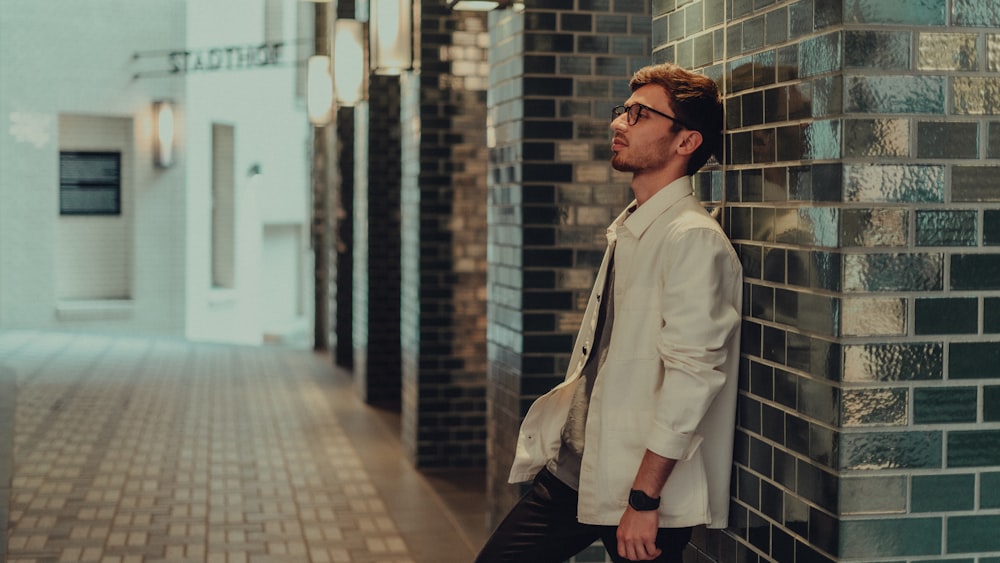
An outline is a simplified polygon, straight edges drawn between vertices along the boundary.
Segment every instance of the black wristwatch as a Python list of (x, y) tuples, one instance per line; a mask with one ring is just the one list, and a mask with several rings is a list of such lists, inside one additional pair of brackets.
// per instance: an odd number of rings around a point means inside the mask
[(649, 511), (658, 510), (660, 503), (660, 498), (651, 498), (642, 490), (633, 489), (630, 491), (628, 503), (635, 511)]

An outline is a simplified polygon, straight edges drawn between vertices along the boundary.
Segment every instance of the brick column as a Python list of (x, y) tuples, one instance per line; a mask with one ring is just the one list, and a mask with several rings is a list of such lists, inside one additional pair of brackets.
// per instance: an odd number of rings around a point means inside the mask
[(369, 79), (369, 99), (356, 109), (355, 164), (357, 172), (354, 187), (353, 343), (355, 387), (359, 396), (367, 402), (397, 408), (400, 399), (401, 373), (400, 319), (401, 279), (400, 252), (401, 246), (400, 217), (401, 148), (399, 119), (400, 111), (400, 82), (398, 77), (371, 75)]
[(408, 73), (402, 77), (403, 176), (402, 195), (402, 373), (402, 439), (408, 455), (418, 467), (481, 467), (485, 464), (486, 298), (486, 98), (488, 37), (483, 13), (449, 12), (444, 2), (424, 2), (420, 8), (419, 73)]
[(494, 524), (519, 497), (519, 488), (506, 484), (519, 423), (531, 401), (562, 379), (590, 290), (605, 247), (604, 229), (630, 199), (627, 175), (613, 173), (610, 164), (610, 110), (629, 96), (627, 82), (633, 71), (650, 62), (650, 9), (646, 0), (549, 0), (529, 3), (523, 12), (505, 10), (490, 12), (490, 127), (488, 277), (488, 426), (489, 432), (488, 499)]

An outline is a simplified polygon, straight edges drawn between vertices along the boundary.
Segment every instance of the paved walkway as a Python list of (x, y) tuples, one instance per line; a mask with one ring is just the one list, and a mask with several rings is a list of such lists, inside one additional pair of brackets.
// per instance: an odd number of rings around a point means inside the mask
[(415, 472), (403, 456), (386, 419), (356, 401), (345, 376), (330, 367), (327, 358), (303, 351), (201, 344), (172, 340), (26, 332), (0, 332), (0, 524), (7, 528), (6, 547), (0, 536), (0, 562), (5, 554), (9, 563), (80, 561), (109, 562), (202, 561), (226, 563), (301, 562), (467, 563), (484, 536), (482, 513), (475, 508), (457, 518), (447, 503), (482, 505), (474, 484), (463, 487), (462, 479), (440, 478), (437, 491), (430, 484), (436, 478)]

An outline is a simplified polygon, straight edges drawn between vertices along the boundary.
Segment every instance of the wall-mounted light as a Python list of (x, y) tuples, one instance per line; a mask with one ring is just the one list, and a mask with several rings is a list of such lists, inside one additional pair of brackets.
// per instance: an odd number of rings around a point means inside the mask
[(520, 12), (524, 10), (524, 4), (523, 0), (449, 0), (448, 5), (449, 9), (453, 11), (489, 11), (497, 9), (501, 9), (512, 8), (516, 11)]
[(413, 0), (369, 0), (369, 12), (370, 53), (372, 72), (381, 75), (397, 75), (404, 71), (413, 70)]
[(168, 101), (155, 101), (153, 105), (153, 117), (154, 125), (153, 129), (154, 145), (153, 149), (154, 163), (157, 167), (166, 168), (174, 163), (175, 118), (172, 103)]
[(365, 27), (364, 22), (351, 19), (337, 19), (334, 26), (333, 49), (333, 77), (337, 102), (344, 106), (354, 106), (365, 98), (366, 83), (368, 74), (365, 47)]
[(333, 98), (333, 81), (330, 71), (330, 57), (322, 55), (309, 56), (307, 63), (307, 112), (310, 123), (319, 126), (328, 124), (331, 118)]

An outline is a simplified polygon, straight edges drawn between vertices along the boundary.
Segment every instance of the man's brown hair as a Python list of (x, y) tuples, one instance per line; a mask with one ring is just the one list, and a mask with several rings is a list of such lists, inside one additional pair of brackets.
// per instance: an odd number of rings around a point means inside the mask
[[(638, 70), (628, 84), (633, 91), (650, 84), (660, 86), (666, 93), (677, 119), (687, 124), (691, 128), (701, 133), (703, 139), (702, 143), (689, 160), (687, 171), (689, 175), (696, 173), (714, 153), (721, 162), (723, 107), (719, 90), (715, 82), (706, 76), (694, 73), (672, 63), (664, 63), (644, 67)], [(681, 130), (682, 126), (674, 123), (673, 127), (675, 132)]]

